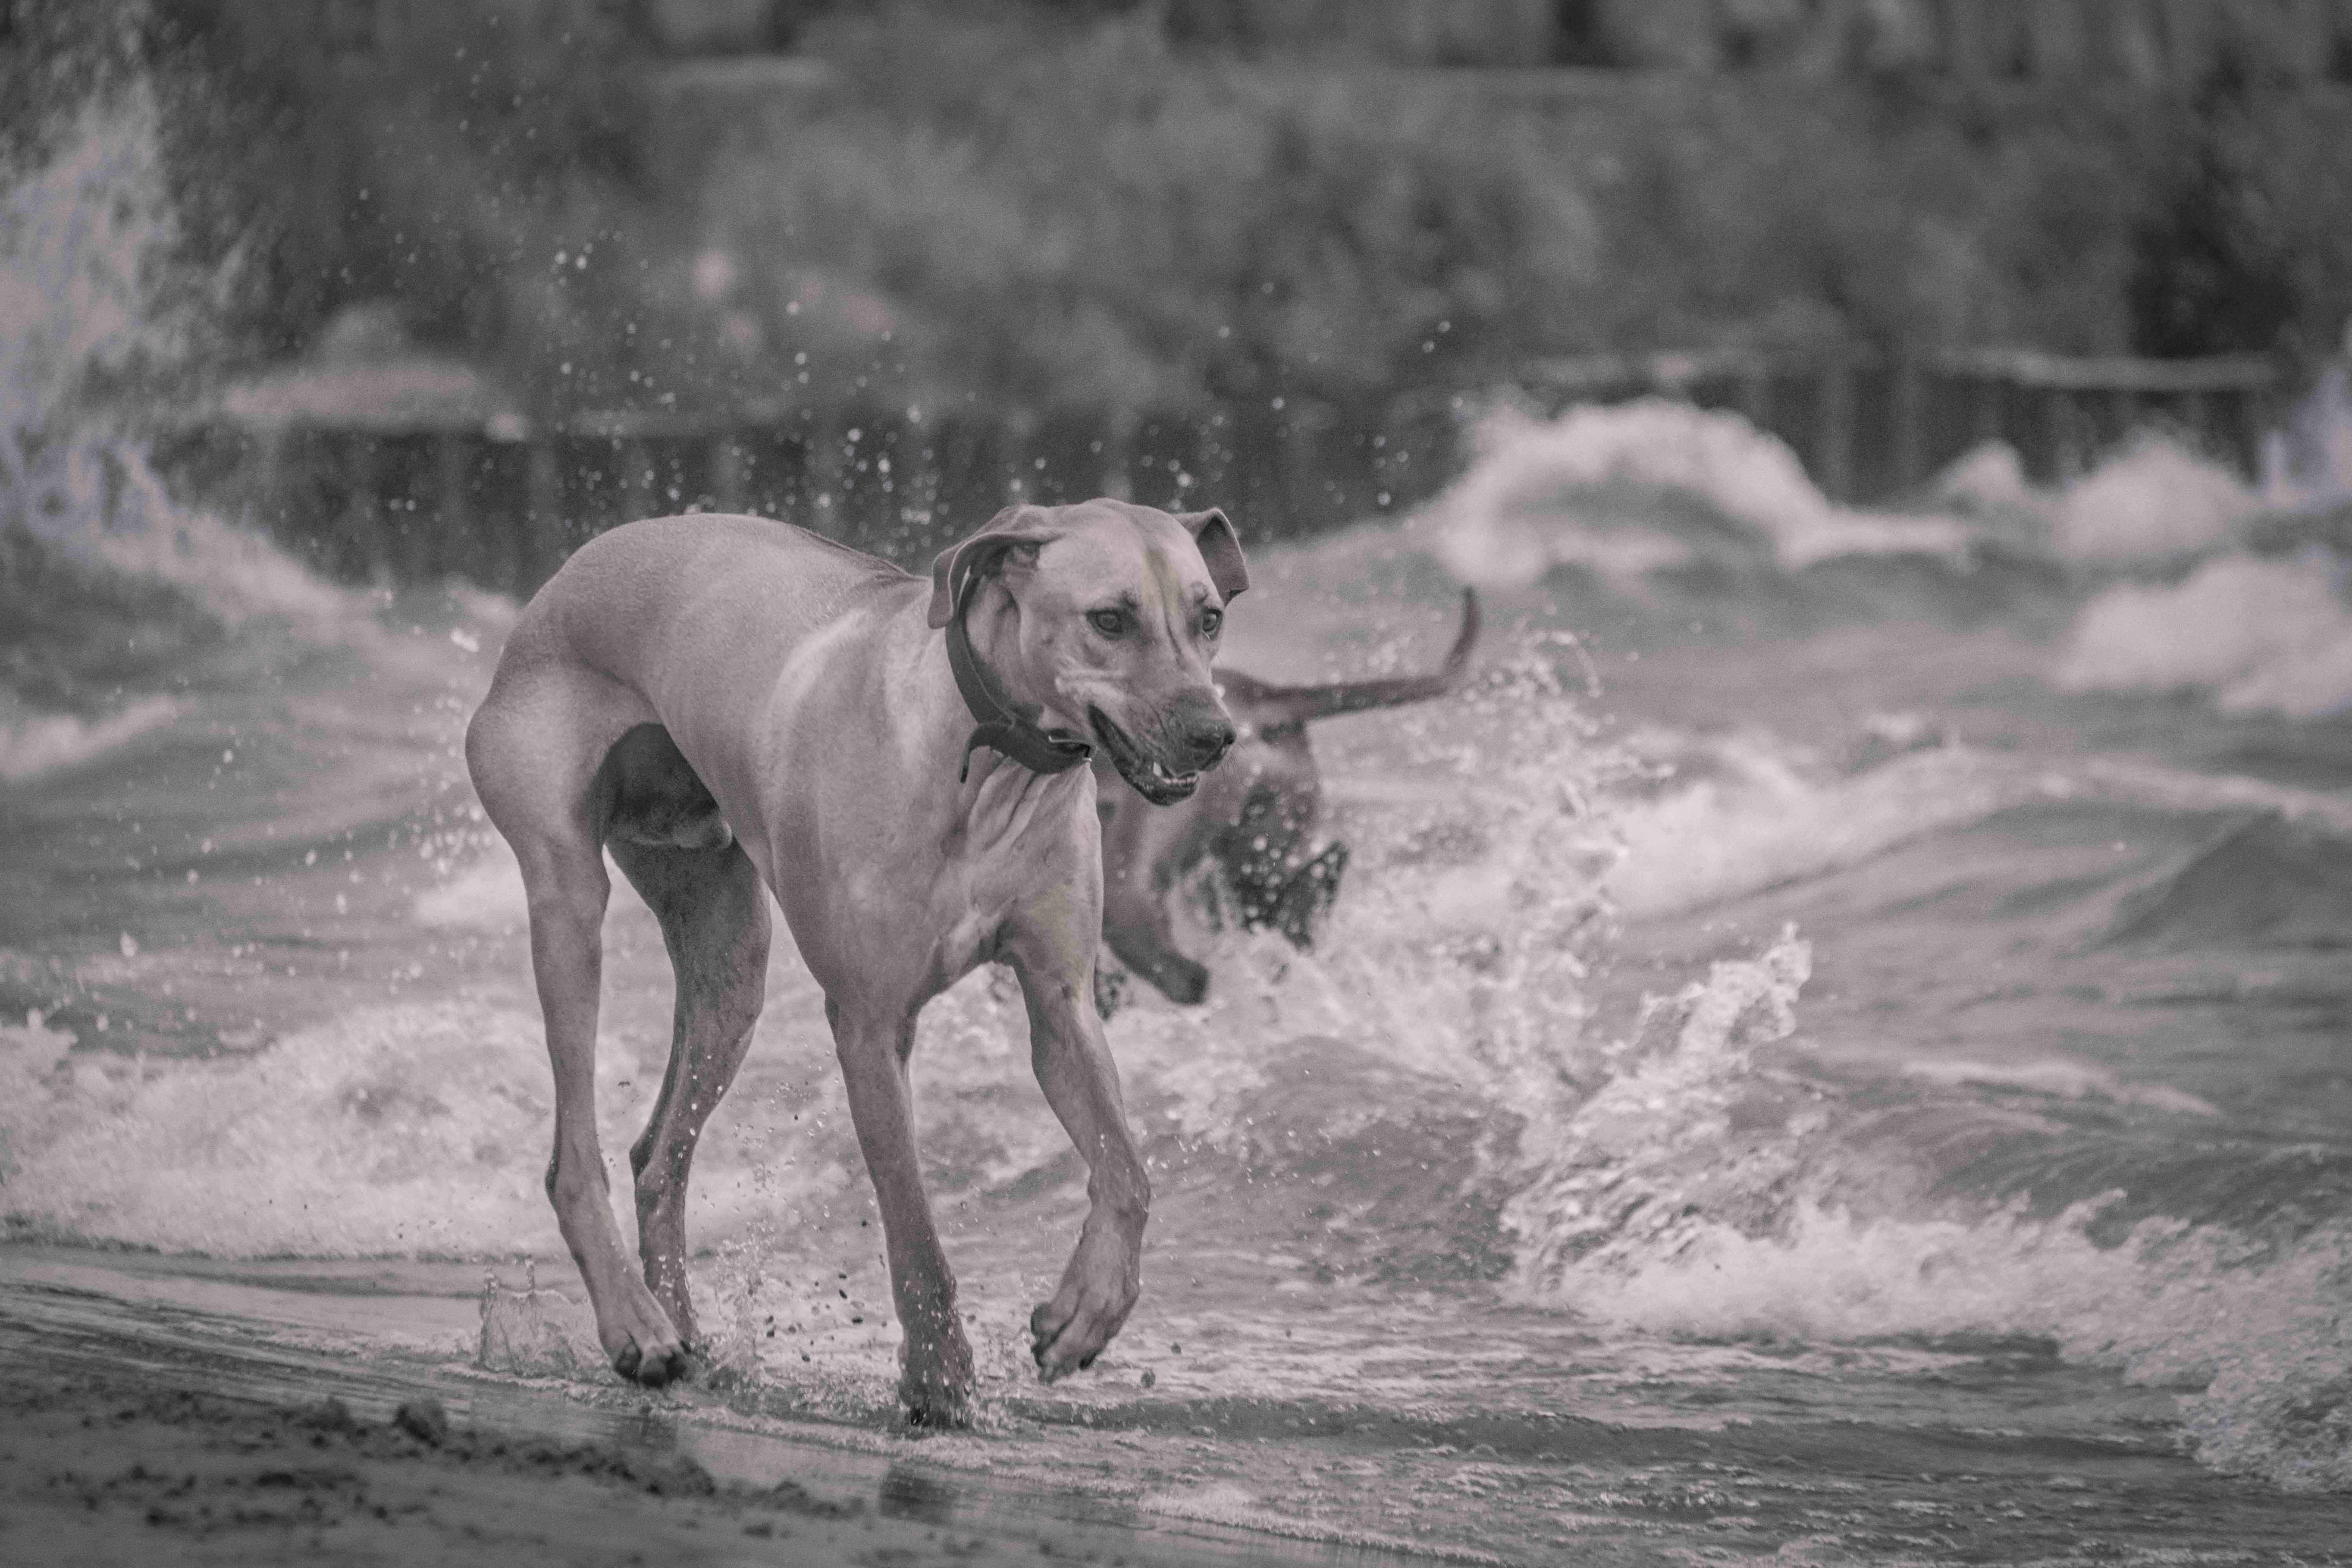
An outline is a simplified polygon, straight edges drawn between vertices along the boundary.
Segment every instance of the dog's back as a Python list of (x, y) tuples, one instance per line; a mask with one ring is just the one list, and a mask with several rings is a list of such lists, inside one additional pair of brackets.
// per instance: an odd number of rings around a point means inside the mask
[(648, 687), (649, 670), (688, 663), (696, 668), (769, 667), (788, 658), (802, 638), (864, 607), (897, 608), (921, 590), (921, 581), (890, 564), (791, 524), (753, 515), (697, 514), (636, 521), (601, 534), (577, 550), (524, 609), (501, 662), (555, 655), (593, 668), (661, 700)]

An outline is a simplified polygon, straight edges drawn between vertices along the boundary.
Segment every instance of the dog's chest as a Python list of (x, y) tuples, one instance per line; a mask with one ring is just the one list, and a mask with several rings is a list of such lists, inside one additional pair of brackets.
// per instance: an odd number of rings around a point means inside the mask
[(940, 910), (959, 956), (973, 963), (988, 957), (1007, 921), (1045, 910), (1059, 911), (1074, 900), (1089, 909), (1099, 904), (1100, 831), (1090, 780), (1083, 770), (1042, 777), (1006, 763), (983, 783), (967, 816), (951, 840)]
[[(860, 975), (889, 990), (934, 994), (981, 963), (1001, 957), (1016, 924), (1051, 932), (1057, 947), (1084, 945), (1087, 959), (1099, 935), (1100, 846), (1091, 782), (1083, 770), (1040, 777), (989, 753), (976, 753), (960, 810), (925, 825), (868, 818), (850, 836), (811, 835), (816, 851), (802, 863), (781, 867), (776, 885), (804, 954), (823, 980)], [(982, 756), (994, 765), (982, 776)]]

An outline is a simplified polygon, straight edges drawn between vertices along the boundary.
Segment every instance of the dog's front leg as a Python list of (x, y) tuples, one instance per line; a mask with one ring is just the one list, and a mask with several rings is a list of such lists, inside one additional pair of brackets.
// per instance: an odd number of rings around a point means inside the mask
[(1032, 1316), (1033, 1352), (1045, 1382), (1089, 1365), (1123, 1325), (1139, 1294), (1139, 1258), (1150, 1199), (1149, 1180), (1127, 1124), (1117, 1069), (1092, 1000), (1093, 947), (1075, 935), (1016, 931), (1007, 954), (1022, 984), (1029, 1018), (1034, 1069), (1049, 1103), (1089, 1168), (1089, 1209), (1077, 1244), (1052, 1299), (1036, 1306)]
[(956, 1284), (942, 1249), (920, 1175), (907, 1068), (914, 1039), (913, 1019), (903, 1016), (887, 1022), (861, 1018), (828, 1001), (828, 1008), (855, 1125), (882, 1216), (895, 1300), (902, 1326), (902, 1373), (898, 1392), (911, 1424), (954, 1427), (968, 1424), (974, 1377), (972, 1354), (957, 1313)]

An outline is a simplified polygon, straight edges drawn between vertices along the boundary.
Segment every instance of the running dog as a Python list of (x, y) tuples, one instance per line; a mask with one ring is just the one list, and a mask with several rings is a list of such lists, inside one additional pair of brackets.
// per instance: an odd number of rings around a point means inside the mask
[[(698, 1135), (739, 1068), (762, 1003), (772, 895), (824, 997), (859, 1142), (878, 1201), (903, 1342), (898, 1394), (916, 1425), (968, 1421), (973, 1362), (919, 1167), (908, 1074), (919, 1010), (982, 963), (1006, 963), (1023, 987), (1040, 1087), (1089, 1169), (1089, 1210), (1058, 1289), (1031, 1314), (1032, 1352), (1046, 1382), (1093, 1363), (1136, 1302), (1149, 1192), (1093, 996), (1103, 889), (1095, 749), (1143, 800), (1168, 805), (1188, 797), (1236, 739), (1210, 669), (1225, 606), (1249, 582), (1234, 531), (1220, 510), (1179, 514), (1102, 499), (1065, 507), (1014, 506), (937, 557), (928, 581), (798, 528), (757, 517), (698, 515), (635, 521), (582, 546), (524, 608), (467, 736), (467, 767), (487, 813), (519, 857), (555, 1087), (555, 1145), (545, 1184), (593, 1304), (600, 1343), (621, 1376), (654, 1386), (688, 1373), (696, 1339), (682, 1216)], [(676, 973), (674, 1047), (652, 1116), (632, 1149), (641, 1268), (631, 1267), (611, 1210), (593, 1101), (607, 850), (658, 918)]]
[(1334, 898), (1348, 857), (1344, 844), (1309, 854), (1321, 805), (1319, 773), (1304, 727), (1315, 719), (1436, 699), (1459, 687), (1479, 633), (1481, 617), (1475, 591), (1464, 591), (1462, 626), (1439, 671), (1427, 675), (1306, 686), (1279, 686), (1234, 671), (1219, 672), (1218, 689), (1237, 724), (1240, 739), (1233, 758), (1185, 802), (1167, 811), (1145, 811), (1111, 773), (1106, 761), (1097, 761), (1098, 795), (1104, 824), (1105, 942), (1124, 964), (1178, 1003), (1198, 1003), (1207, 994), (1208, 972), (1174, 948), (1167, 900), (1178, 879), (1205, 859), (1219, 867), (1244, 927), (1272, 926), (1300, 949), (1311, 947), (1314, 923)]

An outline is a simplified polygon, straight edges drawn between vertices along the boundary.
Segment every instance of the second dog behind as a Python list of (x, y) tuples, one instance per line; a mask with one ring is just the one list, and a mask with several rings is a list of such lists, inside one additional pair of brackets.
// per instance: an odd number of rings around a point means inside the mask
[(1475, 593), (1465, 589), (1461, 629), (1439, 669), (1426, 675), (1296, 686), (1279, 685), (1231, 670), (1218, 671), (1218, 688), (1241, 737), (1225, 763), (1187, 800), (1164, 808), (1150, 807), (1097, 759), (1098, 810), (1103, 816), (1104, 941), (1129, 969), (1179, 1003), (1200, 1003), (1207, 994), (1208, 971), (1175, 949), (1167, 900), (1180, 879), (1205, 860), (1216, 865), (1238, 907), (1234, 913), (1245, 927), (1273, 927), (1302, 950), (1311, 945), (1314, 923), (1334, 897), (1348, 857), (1343, 844), (1310, 853), (1321, 807), (1320, 780), (1305, 725), (1321, 718), (1432, 700), (1454, 690), (1466, 673), (1482, 623)]

